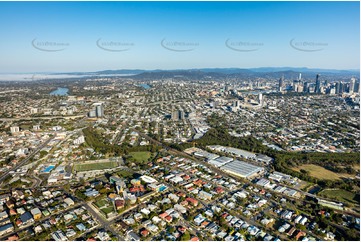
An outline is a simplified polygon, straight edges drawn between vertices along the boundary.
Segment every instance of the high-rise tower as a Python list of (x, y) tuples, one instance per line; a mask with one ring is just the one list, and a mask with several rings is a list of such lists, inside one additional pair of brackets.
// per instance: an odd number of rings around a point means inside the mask
[(281, 92), (283, 87), (284, 77), (282, 76), (279, 80), (279, 82), (278, 91)]
[(320, 75), (318, 73), (316, 76), (316, 80), (315, 91), (316, 93), (320, 93), (321, 91), (321, 84), (319, 79)]

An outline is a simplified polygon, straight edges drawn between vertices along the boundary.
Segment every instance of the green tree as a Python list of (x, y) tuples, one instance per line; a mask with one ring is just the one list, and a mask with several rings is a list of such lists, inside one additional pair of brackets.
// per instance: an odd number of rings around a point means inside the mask
[(172, 226), (171, 226), (169, 227), (168, 228), (168, 232), (170, 233), (174, 233), (176, 229)]
[(40, 153), (40, 158), (46, 157), (45, 156), (49, 153), (47, 151), (43, 150), (41, 151), (40, 151), (39, 155)]
[(181, 239), (181, 241), (189, 241), (191, 237), (188, 231), (186, 231), (186, 232), (182, 234)]

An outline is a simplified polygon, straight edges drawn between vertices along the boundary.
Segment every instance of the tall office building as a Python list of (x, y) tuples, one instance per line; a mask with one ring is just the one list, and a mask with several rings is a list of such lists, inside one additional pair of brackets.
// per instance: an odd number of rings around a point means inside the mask
[(239, 100), (235, 100), (234, 102), (233, 100), (233, 107), (239, 107), (240, 105), (240, 101)]
[(259, 93), (258, 98), (258, 103), (262, 106), (263, 106), (264, 98), (263, 99), (263, 94), (261, 93)]
[(339, 93), (342, 94), (344, 92), (345, 88), (345, 84), (341, 82), (339, 84)]
[(349, 86), (349, 93), (353, 93), (354, 92), (355, 82), (355, 78), (351, 78)]
[(359, 93), (360, 85), (360, 80), (356, 80), (354, 87), (354, 91), (355, 93)]
[(178, 121), (179, 119), (179, 111), (177, 110), (173, 110), (172, 108), (171, 119), (174, 121)]
[(283, 87), (284, 77), (283, 76), (279, 79), (279, 83), (278, 90), (280, 92), (282, 92)]
[(302, 73), (299, 73), (298, 81), (301, 81), (302, 77)]
[(303, 87), (303, 92), (308, 93), (309, 92), (308, 87), (309, 89), (308, 82), (304, 82)]
[(303, 87), (302, 82), (298, 80), (294, 80), (293, 85), (293, 91), (297, 92), (301, 92), (303, 91)]
[(12, 133), (16, 133), (20, 131), (20, 128), (17, 126), (14, 126), (10, 127), (10, 132)]
[(340, 82), (336, 82), (338, 83), (335, 83), (335, 94), (339, 94), (340, 92)]
[(185, 118), (185, 115), (184, 111), (180, 110), (179, 111), (179, 119), (182, 120)]
[(98, 117), (103, 117), (104, 116), (104, 112), (103, 107), (102, 105), (98, 105), (97, 107), (96, 105), (96, 110), (95, 110), (97, 118)]
[(321, 91), (321, 84), (319, 79), (320, 75), (318, 73), (316, 76), (316, 80), (315, 91), (316, 93), (320, 93)]

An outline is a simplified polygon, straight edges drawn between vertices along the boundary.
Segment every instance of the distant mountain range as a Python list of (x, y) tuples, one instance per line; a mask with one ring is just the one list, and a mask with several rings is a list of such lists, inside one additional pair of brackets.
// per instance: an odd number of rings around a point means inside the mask
[(302, 79), (315, 79), (316, 74), (321, 74), (322, 79), (333, 80), (337, 80), (342, 79), (346, 80), (352, 77), (360, 77), (360, 71), (356, 70), (321, 69), (301, 67), (296, 68), (294, 67), (261, 67), (259, 68), (210, 68), (188, 69), (162, 70), (159, 69), (155, 70), (131, 69), (109, 70), (90, 72), (53, 73), (53, 75), (67, 75), (76, 78), (76, 77), (83, 78), (93, 78), (111, 76), (109, 77), (120, 76), (131, 76), (132, 79), (144, 81), (164, 79), (173, 78), (173, 79), (194, 80), (202, 80), (206, 81), (211, 80), (237, 79), (252, 80), (259, 78), (265, 78), (278, 79), (283, 76), (287, 79), (295, 80), (298, 79), (299, 73), (302, 73)]
[(55, 74), (80, 75), (133, 75), (149, 73), (171, 73), (175, 74), (186, 73), (195, 73), (199, 72), (208, 73), (233, 74), (242, 73), (244, 74), (261, 73), (298, 72), (303, 74), (306, 73), (318, 73), (347, 74), (358, 74), (359, 76), (360, 70), (346, 70), (328, 69), (324, 69), (301, 67), (261, 67), (257, 68), (210, 68), (188, 69), (184, 69), (164, 70), (158, 69), (154, 70), (134, 69), (107, 70), (91, 72), (81, 72), (59, 73)]
[(261, 67), (259, 68), (210, 68), (188, 69), (183, 69), (165, 70), (157, 69), (153, 70), (135, 69), (106, 70), (91, 72), (74, 72), (52, 73), (0, 73), (0, 81), (21, 81), (42, 80), (65, 79), (71, 80), (88, 79), (95, 79), (101, 77), (130, 77), (135, 80), (146, 81), (168, 79), (168, 78), (186, 80), (218, 81), (221, 80), (257, 80), (257, 78), (278, 79), (283, 76), (287, 80), (294, 80), (298, 79), (300, 73), (302, 73), (302, 80), (315, 80), (316, 74), (321, 74), (321, 79), (330, 81), (339, 80), (350, 80), (351, 77), (360, 78), (360, 70), (349, 70), (323, 69), (300, 67)]

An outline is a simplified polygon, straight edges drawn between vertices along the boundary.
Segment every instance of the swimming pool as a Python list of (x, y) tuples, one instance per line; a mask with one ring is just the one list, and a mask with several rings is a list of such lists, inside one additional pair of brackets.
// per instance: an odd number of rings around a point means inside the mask
[(48, 173), (53, 169), (56, 167), (54, 165), (50, 165), (44, 169), (43, 170), (42, 172), (47, 173)]
[(159, 189), (160, 193), (161, 192), (167, 189), (167, 187), (165, 186), (161, 186)]

